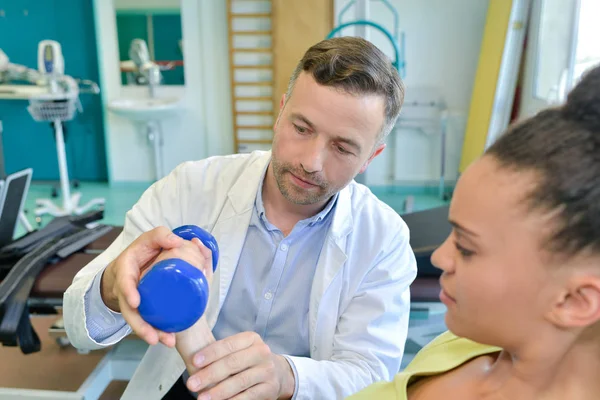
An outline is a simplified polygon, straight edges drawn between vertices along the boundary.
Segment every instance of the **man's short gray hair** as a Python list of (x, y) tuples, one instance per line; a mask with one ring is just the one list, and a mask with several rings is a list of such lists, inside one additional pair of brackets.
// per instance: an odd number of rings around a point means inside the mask
[(338, 88), (352, 95), (374, 94), (383, 96), (385, 100), (385, 119), (377, 144), (382, 143), (393, 128), (399, 115), (404, 99), (405, 88), (396, 68), (385, 54), (369, 41), (358, 37), (341, 37), (324, 40), (309, 48), (295, 69), (290, 79), (286, 96), (286, 101), (291, 97), (296, 80), (302, 72), (310, 73), (318, 84)]

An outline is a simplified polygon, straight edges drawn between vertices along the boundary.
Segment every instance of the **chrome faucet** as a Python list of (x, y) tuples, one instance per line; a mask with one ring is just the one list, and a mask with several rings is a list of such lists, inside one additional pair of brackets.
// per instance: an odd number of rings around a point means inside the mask
[(135, 80), (137, 84), (149, 86), (150, 97), (155, 97), (155, 87), (160, 84), (162, 78), (160, 66), (154, 62), (150, 60), (150, 58), (146, 42), (141, 39), (134, 39), (131, 43), (129, 51), (129, 56), (135, 65), (136, 67), (136, 73)]

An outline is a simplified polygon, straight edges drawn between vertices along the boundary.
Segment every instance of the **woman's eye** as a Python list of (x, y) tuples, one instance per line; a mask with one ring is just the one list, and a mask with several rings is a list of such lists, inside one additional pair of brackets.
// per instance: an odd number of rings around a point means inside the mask
[(475, 253), (471, 250), (469, 250), (461, 246), (457, 243), (455, 243), (455, 245), (460, 254), (464, 257), (470, 257), (474, 255)]

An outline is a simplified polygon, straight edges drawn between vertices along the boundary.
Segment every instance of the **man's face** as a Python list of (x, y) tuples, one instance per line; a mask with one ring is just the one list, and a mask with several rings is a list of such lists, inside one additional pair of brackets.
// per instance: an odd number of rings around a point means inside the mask
[(355, 96), (335, 88), (319, 85), (310, 74), (303, 72), (297, 79), (291, 96), (281, 109), (275, 125), (272, 152), (272, 169), (280, 191), (287, 200), (296, 205), (309, 205), (327, 201), (330, 197), (343, 188), (359, 173), (363, 172), (374, 157), (381, 153), (385, 145), (375, 146), (385, 120), (385, 104), (383, 96), (373, 95), (365, 95)]

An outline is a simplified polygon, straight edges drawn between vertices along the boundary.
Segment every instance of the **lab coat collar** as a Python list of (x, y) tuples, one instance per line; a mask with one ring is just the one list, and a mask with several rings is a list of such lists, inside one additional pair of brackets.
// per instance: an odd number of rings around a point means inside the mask
[(338, 196), (336, 208), (335, 206), (331, 230), (331, 234), (336, 241), (343, 239), (351, 232), (353, 223), (352, 204), (350, 189), (349, 187), (353, 182), (340, 191)]
[(267, 151), (254, 160), (240, 175), (228, 193), (228, 197), (232, 205), (235, 212), (239, 214), (246, 212), (253, 207), (257, 192), (260, 188), (259, 182), (266, 169), (268, 166), (271, 159), (271, 151)]

